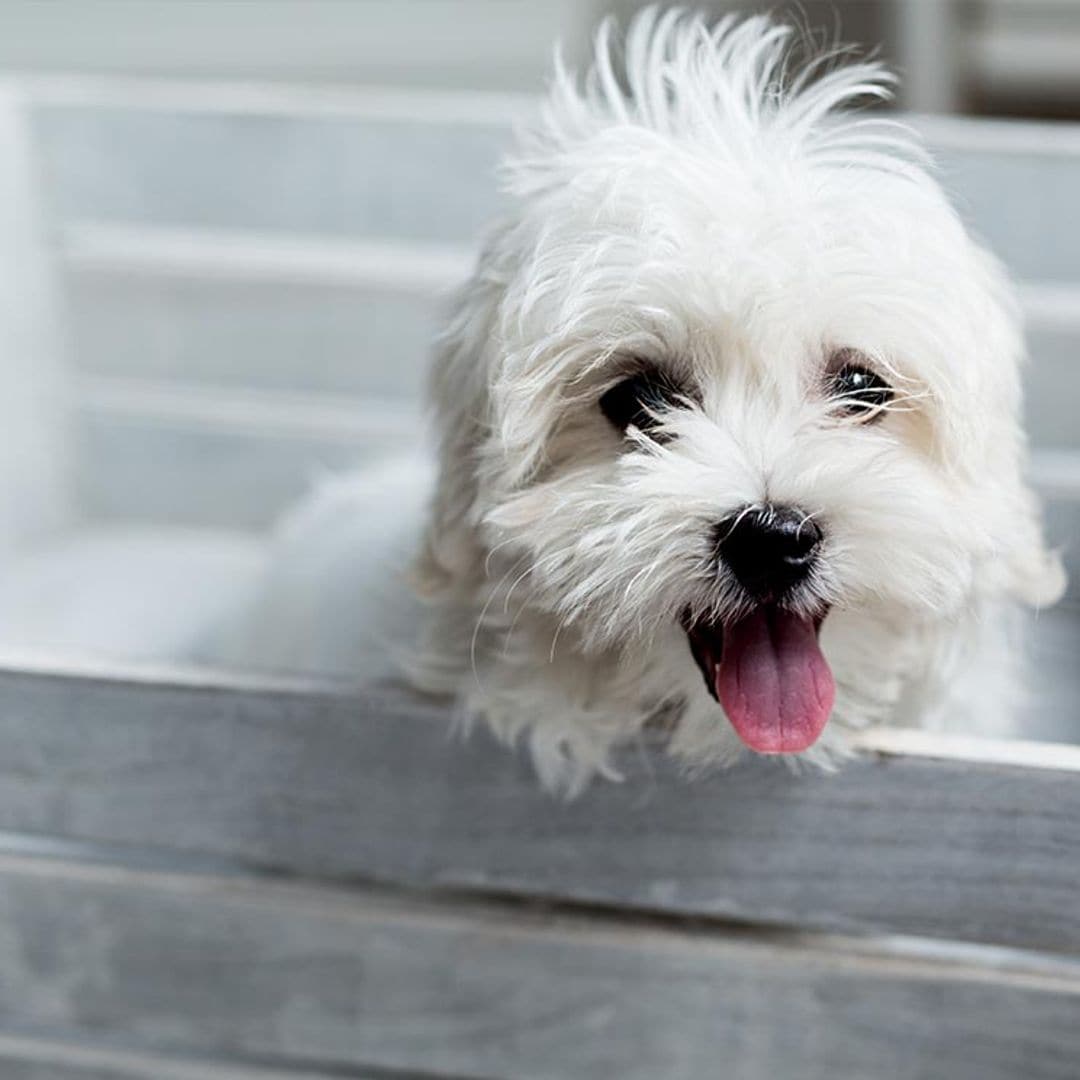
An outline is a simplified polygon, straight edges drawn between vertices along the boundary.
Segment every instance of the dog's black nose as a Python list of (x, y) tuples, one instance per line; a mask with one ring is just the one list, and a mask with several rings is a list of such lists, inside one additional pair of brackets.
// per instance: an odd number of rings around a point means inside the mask
[(717, 549), (721, 558), (744, 589), (756, 599), (764, 601), (777, 599), (799, 583), (808, 575), (815, 561), (822, 538), (822, 531), (807, 514), (794, 508), (781, 506), (767, 506), (737, 512), (719, 524), (717, 534)]

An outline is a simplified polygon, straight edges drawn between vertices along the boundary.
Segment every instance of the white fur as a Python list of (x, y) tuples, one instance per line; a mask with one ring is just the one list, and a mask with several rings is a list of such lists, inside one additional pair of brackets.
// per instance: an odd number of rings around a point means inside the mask
[[(428, 607), (410, 675), (423, 687), (452, 695), (508, 742), (526, 736), (545, 784), (573, 793), (597, 772), (613, 776), (611, 749), (659, 719), (671, 729), (670, 750), (693, 767), (733, 760), (742, 746), (700, 679), (678, 620), (683, 609), (723, 618), (743, 603), (711, 553), (715, 524), (743, 506), (773, 502), (801, 506), (827, 529), (820, 566), (803, 603), (831, 605), (821, 642), (838, 682), (837, 704), (825, 736), (805, 757), (823, 764), (843, 749), (845, 732), (871, 722), (930, 723), (941, 710), (1001, 708), (1012, 683), (999, 630), (1010, 605), (1052, 603), (1062, 588), (1061, 566), (1044, 549), (1034, 500), (1022, 481), (1025, 447), (1019, 420), (1021, 337), (1008, 283), (998, 263), (969, 237), (935, 181), (913, 136), (893, 121), (841, 111), (868, 97), (886, 97), (891, 79), (876, 63), (845, 63), (835, 54), (798, 66), (789, 59), (790, 30), (765, 18), (725, 19), (712, 28), (697, 16), (649, 11), (634, 20), (621, 59), (605, 27), (583, 85), (559, 67), (541, 121), (523, 136), (504, 173), (514, 210), (490, 235), (436, 358), (432, 384), (440, 467), (416, 573)], [(701, 398), (670, 414), (666, 444), (617, 433), (596, 405), (634, 356), (667, 366)], [(820, 392), (827, 356), (842, 346), (870, 355), (901, 393), (888, 414), (874, 427), (837, 422)], [(317, 559), (320, 525), (291, 557)], [(348, 512), (370, 519), (370, 506), (358, 499)]]
[(423, 523), (423, 510), (432, 482), (430, 465), (423, 459), (386, 461), (352, 474), (328, 477), (278, 526), (265, 567), (254, 578), (250, 594), (198, 649), (194, 659), (214, 661), (236, 667), (257, 667), (362, 682), (393, 674), (409, 664), (420, 620), (420, 606), (406, 586), (406, 575)]

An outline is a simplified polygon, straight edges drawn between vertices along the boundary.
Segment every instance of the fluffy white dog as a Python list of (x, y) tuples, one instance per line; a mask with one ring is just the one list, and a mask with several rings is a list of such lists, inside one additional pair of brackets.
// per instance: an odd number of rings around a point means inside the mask
[[(1018, 366), (1024, 352), (1011, 292), (1000, 266), (968, 236), (904, 127), (845, 107), (887, 95), (891, 77), (876, 63), (842, 63), (836, 54), (794, 62), (789, 29), (762, 17), (708, 24), (681, 12), (647, 13), (635, 20), (620, 51), (600, 32), (594, 64), (581, 84), (558, 66), (545, 110), (504, 167), (513, 210), (490, 235), (442, 342), (432, 380), (439, 463), (414, 576), (423, 597), (421, 643), (407, 652), (416, 685), (452, 695), (508, 742), (526, 736), (545, 784), (575, 792), (596, 772), (615, 776), (609, 752), (651, 724), (667, 731), (670, 751), (693, 766), (730, 762), (744, 749), (827, 762), (850, 730), (875, 722), (930, 722), (942, 708), (981, 714), (1008, 707), (1013, 665), (1002, 628), (1010, 607), (1052, 603), (1064, 584), (1059, 562), (1044, 549), (1035, 501), (1025, 485)], [(423, 501), (423, 471), (401, 466), (344, 479), (318, 493), (286, 526), (274, 564), (241, 632), (235, 658), (324, 671), (373, 673), (372, 651), (406, 633), (399, 589), (388, 598), (386, 566), (373, 557), (372, 523), (394, 551), (417, 526), (403, 504)]]

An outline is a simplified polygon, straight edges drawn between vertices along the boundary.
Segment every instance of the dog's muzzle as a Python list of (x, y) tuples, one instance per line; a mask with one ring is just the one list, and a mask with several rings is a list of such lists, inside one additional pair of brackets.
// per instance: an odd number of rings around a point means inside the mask
[(716, 555), (740, 585), (754, 606), (725, 621), (684, 621), (692, 654), (701, 671), (708, 691), (722, 706), (737, 734), (749, 748), (762, 753), (797, 753), (808, 749), (821, 736), (835, 700), (835, 682), (817, 640), (826, 609), (808, 615), (788, 607), (790, 594), (811, 575), (823, 541), (822, 531), (806, 514), (792, 507), (746, 508), (718, 525)]

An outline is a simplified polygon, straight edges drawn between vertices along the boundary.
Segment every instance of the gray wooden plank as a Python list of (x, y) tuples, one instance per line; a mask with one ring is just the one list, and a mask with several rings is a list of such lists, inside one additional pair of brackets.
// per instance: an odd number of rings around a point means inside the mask
[[(0, 1062), (0, 1067), (5, 1080), (165, 1080), (158, 1073), (149, 1071), (119, 1070), (109, 1067), (101, 1068), (94, 1066), (86, 1066), (33, 1061), (27, 1062), (5, 1060)], [(207, 1074), (198, 1080), (216, 1080)]]
[(1019, 962), (980, 963), (969, 957), (935, 956), (806, 935), (740, 933), (522, 909), (519, 905), (437, 904), (391, 893), (313, 888), (257, 880), (135, 871), (9, 857), (0, 860), (0, 1006), (6, 1023), (124, 1041), (130, 1047), (177, 1054), (193, 1047), (213, 1055), (301, 1060), (335, 1069), (359, 1065), (494, 1077), (699, 1077), (719, 1074), (734, 1080), (853, 1077), (1072, 1080), (1080, 1049), (1080, 979), (1075, 965)]
[[(125, 1047), (114, 1042), (88, 1039), (65, 1040), (38, 1035), (12, 1034), (0, 1028), (0, 1075), (6, 1080), (406, 1080), (399, 1071), (360, 1067), (328, 1070), (303, 1064), (245, 1062), (201, 1056), (179, 1056)], [(407, 1080), (417, 1080), (417, 1076), (410, 1072)], [(438, 1080), (447, 1080), (446, 1074), (440, 1074)]]
[(334, 1063), (322, 1065), (299, 1061), (276, 1054), (267, 1059), (206, 1057), (198, 1046), (181, 1055), (128, 1046), (114, 1039), (95, 1038), (82, 1031), (75, 1039), (11, 1032), (0, 1027), (0, 1075), (6, 1080), (476, 1080), (440, 1070), (436, 1072)]
[[(78, 1061), (67, 1062), (0, 1060), (0, 1073), (4, 1080), (425, 1080), (413, 1071), (356, 1069), (325, 1071), (236, 1067), (230, 1064), (193, 1064), (180, 1060), (167, 1060), (154, 1055), (125, 1055), (116, 1055), (113, 1065), (85, 1064)], [(428, 1074), (435, 1080), (444, 1080), (445, 1074)]]
[(110, 1068), (105, 1068), (58, 1065), (53, 1063), (8, 1061), (1, 1062), (5, 1080), (160, 1080), (154, 1073), (120, 1072)]
[(218, 385), (419, 398), (441, 304), (430, 295), (369, 289), (239, 281), (206, 281), (139, 275), (71, 274), (66, 279), (70, 336), (78, 345), (73, 359), (81, 369), (101, 374), (200, 381)]
[[(1080, 248), (1068, 229), (1062, 230), (1061, 222), (1076, 220), (1069, 207), (1080, 172), (1080, 155), (1059, 152), (1052, 137), (1048, 137), (1041, 152), (1017, 152), (993, 146), (991, 137), (982, 148), (930, 144), (938, 164), (938, 176), (966, 222), (1019, 277), (1035, 280), (1076, 280), (1080, 275)], [(968, 126), (975, 131), (982, 125), (975, 123)]]
[(480, 734), (465, 743), (448, 738), (446, 708), (388, 688), (346, 694), (138, 683), (9, 672), (0, 675), (0, 829), (225, 857), (309, 875), (486, 890), (806, 926), (872, 929), (1080, 952), (1080, 771), (909, 756), (863, 755), (834, 775), (792, 772), (763, 758), (693, 783), (666, 758), (647, 746), (626, 755), (626, 784), (597, 783), (573, 804), (558, 803), (539, 790), (527, 764)]
[(101, 412), (87, 407), (75, 417), (75, 497), (84, 516), (97, 520), (132, 520), (183, 525), (205, 525), (265, 530), (291, 505), (304, 496), (319, 477), (414, 449), (418, 439), (414, 424), (395, 429), (385, 424), (372, 431), (296, 431), (225, 424), (209, 425), (199, 421)]
[(495, 165), (510, 136), (508, 124), (445, 122), (317, 114), (192, 112), (109, 106), (40, 106), (33, 115), (46, 179), (60, 220), (119, 221), (451, 242), (474, 240), (501, 205), (494, 178)]
[[(1033, 674), (1030, 686), (1039, 688), (1024, 705), (1022, 722), (1014, 728), (1013, 734), (1025, 733), (1028, 737), (1052, 739), (1062, 742), (1080, 742), (1080, 669), (1075, 662), (1080, 654), (1080, 552), (1074, 552), (1072, 588), (1068, 601), (1038, 615), (1033, 622), (1029, 637), (1029, 660)], [(1071, 502), (1072, 532), (1059, 531), (1059, 536), (1070, 536), (1080, 539), (1080, 499)]]
[(85, 1068), (78, 1066), (66, 1066), (37, 1062), (4, 1061), (2, 1064), (5, 1080), (161, 1080), (155, 1073), (119, 1072), (113, 1069)]
[(1025, 410), (1027, 429), (1034, 445), (1064, 447), (1077, 446), (1080, 435), (1075, 413), (1075, 403), (1080, 397), (1080, 369), (1076, 361), (1080, 348), (1080, 323), (1055, 323), (1048, 320), (1036, 321), (1028, 319), (1027, 338), (1032, 361), (1025, 373)]

